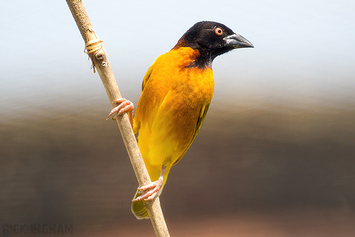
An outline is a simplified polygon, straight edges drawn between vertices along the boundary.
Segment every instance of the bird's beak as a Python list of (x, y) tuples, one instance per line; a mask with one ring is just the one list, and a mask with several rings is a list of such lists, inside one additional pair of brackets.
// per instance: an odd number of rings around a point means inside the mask
[(247, 40), (247, 39), (240, 35), (236, 33), (233, 34), (228, 36), (227, 36), (223, 38), (225, 42), (225, 45), (228, 46), (235, 48), (242, 48), (249, 47), (254, 48), (253, 44)]

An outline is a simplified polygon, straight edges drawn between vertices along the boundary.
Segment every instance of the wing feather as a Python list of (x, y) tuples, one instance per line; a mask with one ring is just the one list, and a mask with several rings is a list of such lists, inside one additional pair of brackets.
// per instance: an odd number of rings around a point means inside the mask
[(178, 163), (182, 158), (191, 145), (199, 131), (203, 122), (205, 118), (210, 105), (210, 103), (204, 105), (201, 110), (200, 115), (197, 121), (196, 128), (193, 136), (189, 144), (186, 149), (183, 153), (173, 164), (174, 165)]

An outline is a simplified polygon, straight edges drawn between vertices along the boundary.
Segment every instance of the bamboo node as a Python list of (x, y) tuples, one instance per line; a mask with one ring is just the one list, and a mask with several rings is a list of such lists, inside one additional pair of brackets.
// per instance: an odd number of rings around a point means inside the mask
[(94, 40), (90, 40), (85, 44), (85, 48), (84, 52), (90, 56), (91, 55), (95, 53), (103, 48), (103, 41), (98, 39), (92, 39)]
[(96, 38), (90, 40), (85, 44), (85, 48), (84, 51), (90, 58), (92, 62), (92, 68), (95, 74), (95, 64), (93, 58), (102, 48), (103, 50), (103, 41)]

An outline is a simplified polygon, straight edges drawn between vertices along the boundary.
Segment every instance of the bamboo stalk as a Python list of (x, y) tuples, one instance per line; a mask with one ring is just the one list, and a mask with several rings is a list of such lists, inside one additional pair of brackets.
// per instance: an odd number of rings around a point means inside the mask
[[(99, 40), (95, 32), (87, 14), (82, 0), (67, 0), (68, 5), (85, 42), (86, 48), (86, 53), (88, 53), (92, 61), (94, 72), (96, 67), (96, 69), (101, 79), (113, 108), (116, 105), (112, 102), (122, 97), (121, 95), (110, 65), (106, 53), (102, 46), (102, 41)], [(143, 160), (135, 137), (129, 120), (129, 116), (125, 113), (116, 119), (116, 120), (124, 142), (132, 165), (139, 184), (141, 186), (149, 184), (151, 181)], [(158, 197), (151, 201), (144, 202), (145, 206), (146, 207), (152, 224), (157, 237), (168, 237), (169, 233), (163, 215), (160, 204), (159, 198)]]

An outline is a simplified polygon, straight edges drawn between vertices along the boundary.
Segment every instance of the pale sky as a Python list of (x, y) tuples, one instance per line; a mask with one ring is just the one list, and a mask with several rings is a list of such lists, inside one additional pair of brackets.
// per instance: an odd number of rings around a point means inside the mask
[[(252, 0), (248, 1), (195, 1), (191, 0), (167, 1), (126, 1), (108, 0), (96, 1), (88, 0), (84, 3), (97, 35), (102, 39), (123, 96), (136, 101), (139, 97), (142, 79), (147, 69), (159, 55), (171, 49), (184, 32), (196, 22), (202, 20), (211, 20), (221, 22), (254, 43), (255, 49), (238, 49), (217, 58), (213, 65), (216, 85), (215, 92), (215, 99), (220, 101), (229, 98), (248, 100), (284, 101), (301, 99), (336, 104), (355, 102), (355, 49), (354, 45), (355, 1), (318, 1), (314, 0), (288, 1), (275, 0), (271, 1)], [(20, 0), (18, 1), (4, 1), (0, 7), (1, 42), (0, 72), (0, 105), (1, 113), (15, 113), (15, 109), (34, 106), (49, 106), (66, 101), (63, 105), (80, 103), (84, 100), (93, 103), (107, 99), (99, 77), (90, 70), (90, 63), (84, 53), (84, 43), (65, 0), (55, 1), (42, 0), (30, 1)]]

